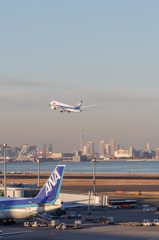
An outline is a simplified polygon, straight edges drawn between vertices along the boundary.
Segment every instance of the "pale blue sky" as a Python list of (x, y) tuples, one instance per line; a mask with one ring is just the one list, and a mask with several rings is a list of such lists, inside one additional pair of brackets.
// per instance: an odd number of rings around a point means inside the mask
[[(23, 0), (5, 1), (0, 0), (0, 81), (1, 141), (5, 141), (13, 146), (25, 143), (36, 144), (41, 148), (43, 142), (52, 142), (56, 151), (70, 151), (74, 149), (79, 149), (80, 124), (82, 119), (84, 132), (84, 145), (88, 141), (95, 141), (95, 150), (98, 150), (99, 141), (103, 139), (108, 142), (112, 137), (120, 144), (128, 148), (133, 145), (136, 149), (145, 149), (148, 141), (152, 149), (159, 147), (159, 120), (158, 106), (159, 100), (158, 92), (159, 86), (159, 34), (158, 30), (159, 18), (158, 12), (159, 6), (159, 1), (134, 0), (130, 1), (125, 0), (99, 1), (88, 0), (82, 1)], [(47, 103), (53, 100), (61, 101), (75, 106), (82, 99), (84, 105), (97, 103), (97, 106), (79, 114), (62, 114), (57, 111), (51, 111)]]

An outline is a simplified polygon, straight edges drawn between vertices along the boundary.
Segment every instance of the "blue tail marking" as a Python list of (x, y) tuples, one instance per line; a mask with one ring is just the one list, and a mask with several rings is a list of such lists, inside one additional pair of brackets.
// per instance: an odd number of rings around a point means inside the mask
[(57, 199), (58, 199), (61, 187), (63, 177), (65, 168), (65, 165), (58, 165), (52, 173), (51, 175), (45, 184), (40, 192), (35, 199), (37, 198), (37, 199), (41, 200), (42, 203), (50, 203)]
[(76, 107), (74, 108), (76, 109), (80, 109), (83, 101), (80, 101)]

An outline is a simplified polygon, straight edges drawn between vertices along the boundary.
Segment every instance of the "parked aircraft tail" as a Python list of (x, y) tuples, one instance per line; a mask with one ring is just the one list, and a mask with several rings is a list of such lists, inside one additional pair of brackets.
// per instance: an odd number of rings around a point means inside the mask
[(54, 204), (54, 202), (58, 199), (61, 187), (63, 177), (65, 168), (65, 165), (58, 165), (52, 173), (51, 175), (45, 184), (40, 192), (35, 199), (42, 200), (39, 202), (44, 203), (49, 203)]

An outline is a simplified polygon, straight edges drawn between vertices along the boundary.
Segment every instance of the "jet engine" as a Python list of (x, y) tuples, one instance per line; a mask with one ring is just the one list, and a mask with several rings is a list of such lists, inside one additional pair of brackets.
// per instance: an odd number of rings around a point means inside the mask
[(51, 109), (56, 110), (56, 107), (52, 106), (51, 105)]
[(63, 205), (63, 201), (61, 199), (57, 199), (55, 202), (55, 205)]

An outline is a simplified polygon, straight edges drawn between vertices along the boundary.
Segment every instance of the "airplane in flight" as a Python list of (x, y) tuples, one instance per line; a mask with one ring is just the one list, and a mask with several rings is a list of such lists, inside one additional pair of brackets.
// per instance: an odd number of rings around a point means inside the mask
[(58, 165), (52, 173), (51, 175), (42, 189), (39, 193), (35, 198), (23, 198), (1, 197), (0, 200), (0, 220), (15, 219), (22, 219), (27, 218), (46, 212), (56, 209), (60, 208), (63, 204), (62, 200), (58, 199), (64, 173), (65, 167), (65, 165)]
[[(56, 110), (58, 107), (60, 110), (60, 112), (66, 112), (70, 113), (71, 112), (78, 113), (84, 111), (81, 109), (82, 104), (83, 101), (80, 101), (76, 107), (72, 106), (56, 101), (51, 101), (49, 105), (51, 106), (51, 109)], [(97, 105), (87, 105), (89, 106), (83, 106), (82, 109), (83, 108), (95, 106)]]

